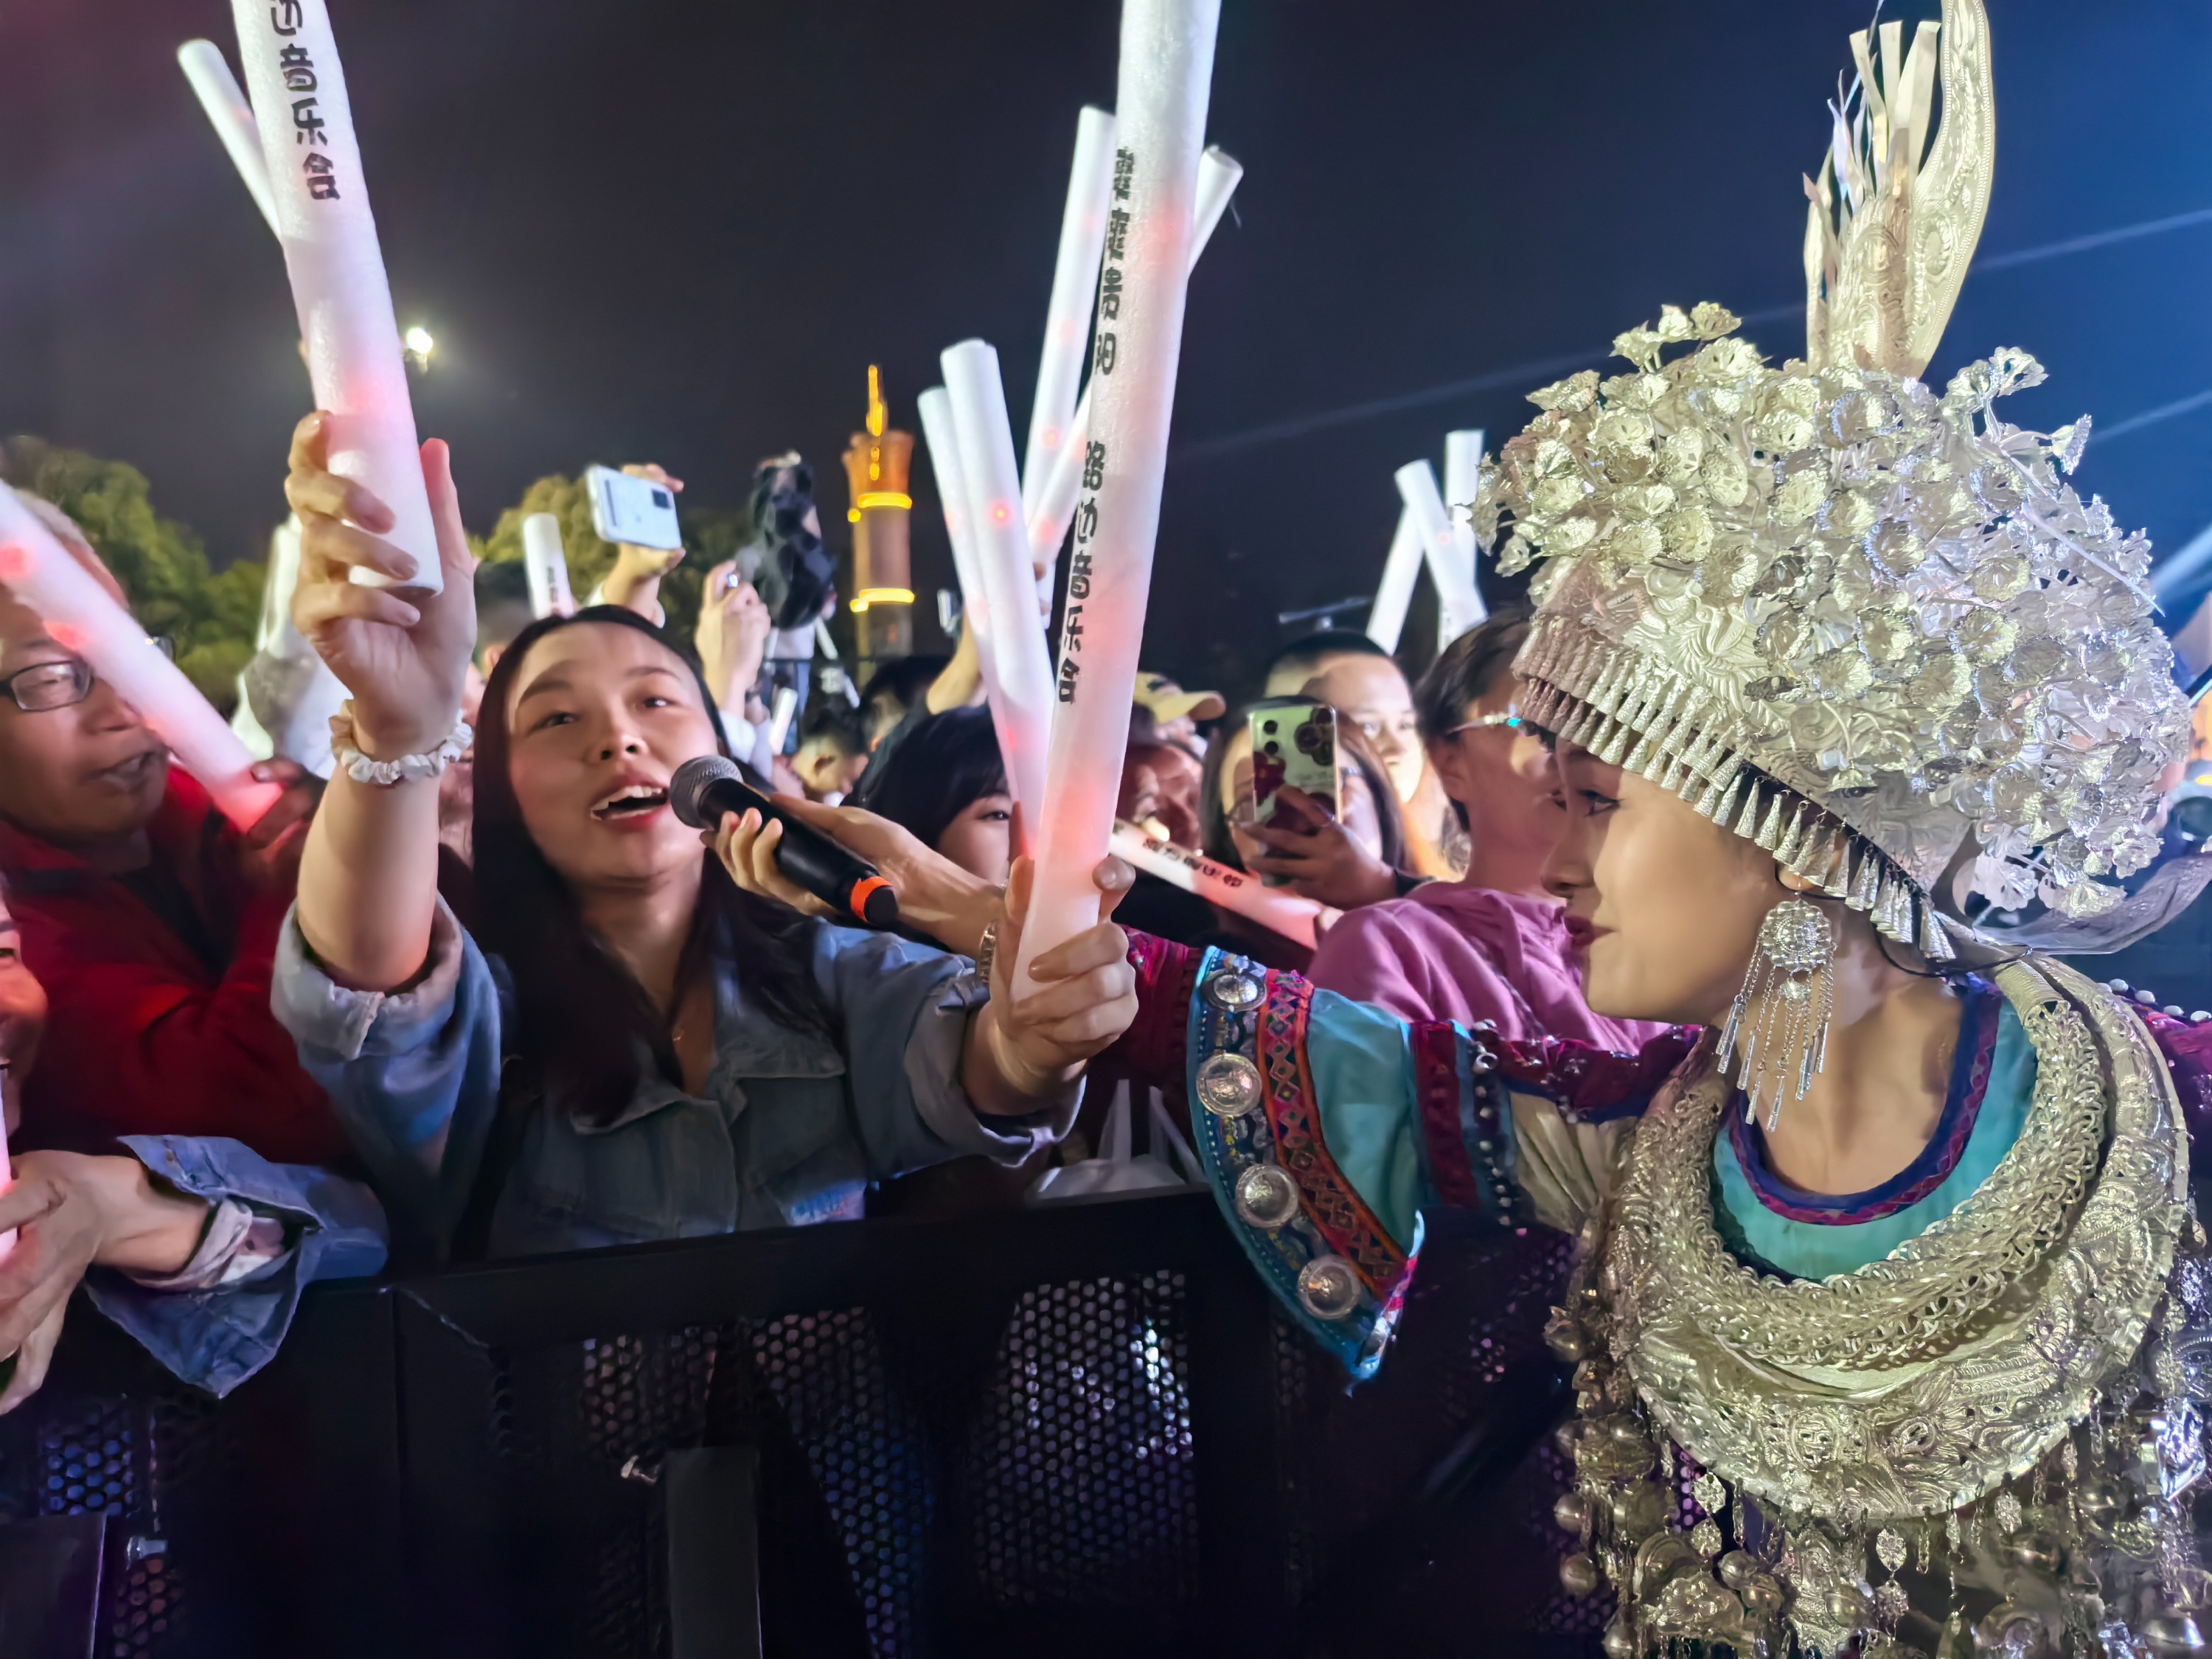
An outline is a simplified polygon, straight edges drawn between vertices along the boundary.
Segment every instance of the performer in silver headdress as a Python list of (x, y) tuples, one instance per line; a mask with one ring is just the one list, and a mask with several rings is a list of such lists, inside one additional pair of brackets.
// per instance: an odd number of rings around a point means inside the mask
[(1521, 712), (1555, 736), (1577, 815), (1553, 874), (1585, 946), (1588, 1000), (1602, 1013), (1701, 1026), (1631, 1058), (1396, 1022), (1237, 958), (1138, 940), (1147, 1006), (1128, 1044), (1136, 1070), (1182, 1073), (1224, 1214), (1292, 1312), (1361, 1374), (1379, 1362), (1418, 1255), (1423, 1209), (1448, 1205), (1576, 1233), (1581, 1265), (1548, 1336), (1576, 1370), (1566, 1585), (1620, 1598), (1608, 1654), (2196, 1654), (2206, 1592), (2190, 1508), (2207, 1472), (2198, 1402), (2212, 1395), (2212, 1266), (2190, 1192), (2190, 1112), (2211, 1108), (2212, 1028), (2147, 1012), (1985, 928), (1990, 914), (2046, 907), (2045, 939), (2098, 924), (2154, 852), (2162, 774), (2185, 753), (2188, 716), (2147, 586), (2149, 546), (2068, 484), (2089, 423), (2043, 435), (2007, 424), (1996, 404), (2043, 371), (2013, 349), (1967, 366), (1940, 393), (1921, 383), (1980, 231), (1994, 151), (1988, 27), (1979, 0), (1946, 0), (1940, 38), (1943, 126), (1929, 144), (1940, 33), (1890, 24), (1854, 40), (1860, 76), (1812, 196), (1807, 356), (1771, 366), (1717, 305), (1673, 309), (1616, 342), (1627, 372), (1579, 374), (1534, 394), (1541, 415), (1486, 472), (1472, 516), (1506, 570), (1537, 566)]

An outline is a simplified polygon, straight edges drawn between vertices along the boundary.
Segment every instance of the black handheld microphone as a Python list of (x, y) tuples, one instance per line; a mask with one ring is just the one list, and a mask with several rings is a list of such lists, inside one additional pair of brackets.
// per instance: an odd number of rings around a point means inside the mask
[(873, 927), (889, 927), (898, 920), (898, 902), (892, 886), (874, 867), (747, 784), (735, 763), (717, 753), (687, 760), (677, 770), (667, 790), (670, 805), (681, 823), (702, 830), (717, 828), (724, 813), (753, 811), (783, 825), (783, 836), (774, 854), (779, 871), (794, 884), (830, 905)]

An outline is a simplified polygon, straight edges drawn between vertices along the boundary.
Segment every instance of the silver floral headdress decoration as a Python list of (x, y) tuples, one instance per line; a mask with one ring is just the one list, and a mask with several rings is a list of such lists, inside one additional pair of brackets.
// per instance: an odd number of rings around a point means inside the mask
[(1941, 959), (1953, 954), (1932, 910), (1934, 888), (1971, 835), (1978, 842), (1970, 885), (2002, 909), (2040, 897), (2070, 917), (2098, 914), (2119, 896), (2100, 877), (2133, 872), (2152, 857), (2159, 774), (2185, 739), (2186, 712), (2148, 590), (2148, 544), (2064, 482), (2087, 439), (2087, 421), (2046, 436), (2011, 427), (1993, 412), (1996, 398), (2043, 379), (2033, 358), (2008, 350), (1962, 369), (1940, 398), (1917, 380), (1874, 369), (1765, 365), (1720, 307), (1699, 306), (1615, 342), (1634, 370), (1605, 380), (1589, 371), (1533, 394), (1544, 410), (1485, 477), (1475, 517), (1510, 574), (1540, 558), (1538, 614), (1518, 664), (1528, 718), (1659, 784), (1772, 852), (1787, 869), (1870, 915), (1882, 932)]
[(1974, 854), (1966, 889), (2009, 911), (2039, 898), (2069, 919), (2100, 915), (2121, 896), (2111, 883), (2150, 860), (2160, 771), (2185, 750), (2188, 716), (2146, 580), (2150, 546), (2067, 483), (2090, 434), (2087, 418), (2046, 435), (2011, 426), (1995, 413), (1996, 400), (2045, 378), (2027, 353), (2007, 349), (1958, 372), (1940, 398), (1921, 381), (1981, 229), (1995, 143), (1987, 21), (1978, 0), (1946, 0), (1942, 33), (1944, 126), (1927, 151), (1935, 27), (1924, 24), (1907, 55), (1894, 24), (1855, 40), (1861, 82), (1836, 108), (1835, 137), (1818, 183), (1808, 179), (1808, 359), (1770, 367), (1720, 306), (1674, 308), (1613, 343), (1632, 371), (1607, 379), (1585, 371), (1531, 394), (1542, 413), (1483, 471), (1472, 517), (1507, 574), (1538, 562), (1537, 613), (1517, 665), (1528, 719), (1662, 786), (1775, 854), (1781, 865), (1937, 961), (1955, 954), (1936, 906), (1936, 886), (1966, 850)]

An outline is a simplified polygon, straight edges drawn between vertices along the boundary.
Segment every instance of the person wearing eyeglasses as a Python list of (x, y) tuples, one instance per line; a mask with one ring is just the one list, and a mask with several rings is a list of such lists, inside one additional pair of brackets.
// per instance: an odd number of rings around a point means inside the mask
[(1570, 957), (1564, 911), (1543, 884), (1543, 868), (1567, 823), (1552, 750), (1516, 713), (1511, 664), (1527, 633), (1528, 612), (1507, 606), (1448, 647), (1414, 691), (1414, 702), (1427, 757), (1472, 844), (1468, 870), (1459, 881), (1428, 881), (1401, 896), (1351, 909), (1323, 935), (1307, 975), (1316, 984), (1414, 1021), (1490, 1022), (1510, 1041), (1566, 1036), (1606, 1048), (1632, 1052), (1664, 1028), (1599, 1016), (1589, 1009)]
[[(285, 793), (249, 831), (234, 831), (128, 702), (47, 632), (36, 613), (0, 592), (0, 867), (13, 900), (24, 957), (53, 1002), (46, 1060), (24, 1091), (22, 1146), (106, 1153), (121, 1134), (228, 1135), (267, 1158), (311, 1164), (343, 1155), (347, 1145), (323, 1091), (307, 1073), (270, 1009), (270, 993), (279, 925), (293, 896), (299, 853), (318, 793), (312, 780), (290, 762), (264, 762), (255, 775), (284, 785)], [(66, 546), (119, 604), (128, 599), (73, 522), (43, 502), (40, 507)]]

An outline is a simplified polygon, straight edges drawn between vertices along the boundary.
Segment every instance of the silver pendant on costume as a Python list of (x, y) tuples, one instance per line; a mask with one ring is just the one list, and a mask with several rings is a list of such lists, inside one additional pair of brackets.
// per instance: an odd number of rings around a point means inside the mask
[(1833, 963), (1838, 945), (1834, 923), (1824, 910), (1803, 897), (1792, 897), (1770, 911), (1760, 926), (1752, 964), (1733, 1005), (1718, 1045), (1717, 1061), (1725, 1069), (1741, 1044), (1742, 1065), (1740, 1084), (1747, 1097), (1746, 1121), (1755, 1121), (1761, 1097), (1769, 1099), (1766, 1129), (1776, 1127), (1785, 1094), (1802, 1100), (1812, 1079), (1824, 1069), (1826, 1045), (1833, 1003)]

